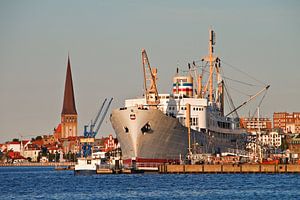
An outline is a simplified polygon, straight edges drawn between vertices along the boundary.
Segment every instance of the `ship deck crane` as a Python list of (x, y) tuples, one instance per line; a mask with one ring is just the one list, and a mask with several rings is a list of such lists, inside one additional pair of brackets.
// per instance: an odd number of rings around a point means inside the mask
[[(83, 137), (81, 141), (83, 144), (82, 148), (83, 152), (83, 156), (86, 157), (91, 156), (92, 152), (92, 144), (94, 143), (95, 139), (96, 136), (100, 128), (107, 113), (113, 99), (114, 98), (110, 98), (109, 102), (107, 99), (107, 97), (102, 104), (94, 120), (92, 120), (90, 125), (85, 125), (84, 128), (84, 139)], [(96, 125), (96, 129), (94, 129), (95, 127)], [(88, 129), (89, 126), (89, 131)]]
[[(160, 102), (157, 88), (156, 81), (157, 77), (156, 79), (157, 69), (155, 68), (151, 68), (149, 60), (145, 49), (142, 49), (142, 60), (144, 76), (144, 90), (145, 94), (146, 102), (150, 107), (151, 108), (155, 108)], [(150, 84), (149, 82), (150, 80)]]
[(249, 99), (245, 101), (229, 113), (226, 115), (226, 117), (235, 112), (242, 107), (255, 98), (260, 94), (265, 91), (269, 89), (270, 85), (267, 85), (267, 86), (254, 95), (249, 98)]

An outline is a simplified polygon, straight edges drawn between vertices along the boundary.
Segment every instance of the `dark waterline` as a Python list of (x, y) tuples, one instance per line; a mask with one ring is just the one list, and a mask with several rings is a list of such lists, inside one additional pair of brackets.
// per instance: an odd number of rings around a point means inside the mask
[(56, 171), (52, 168), (40, 167), (2, 167), (0, 170), (0, 199), (70, 199), (68, 200), (77, 199), (253, 199), (300, 199), (300, 174), (189, 174), (146, 174), (112, 175), (74, 176), (73, 171)]

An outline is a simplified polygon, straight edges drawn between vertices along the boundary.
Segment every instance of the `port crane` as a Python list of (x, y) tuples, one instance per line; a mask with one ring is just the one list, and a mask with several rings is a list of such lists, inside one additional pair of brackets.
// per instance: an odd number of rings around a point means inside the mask
[(91, 156), (92, 152), (92, 144), (94, 143), (95, 139), (96, 136), (100, 128), (107, 113), (113, 99), (114, 98), (110, 98), (108, 101), (107, 97), (103, 102), (102, 105), (97, 113), (97, 114), (94, 120), (91, 121), (90, 125), (85, 125), (84, 128), (84, 138), (81, 139), (81, 143), (83, 143), (82, 150), (84, 158), (85, 157)]
[(150, 107), (151, 108), (156, 108), (160, 102), (157, 88), (156, 81), (157, 77), (156, 76), (157, 72), (157, 68), (151, 68), (149, 60), (145, 49), (142, 49), (142, 61), (144, 76), (144, 89), (147, 106), (148, 104)]

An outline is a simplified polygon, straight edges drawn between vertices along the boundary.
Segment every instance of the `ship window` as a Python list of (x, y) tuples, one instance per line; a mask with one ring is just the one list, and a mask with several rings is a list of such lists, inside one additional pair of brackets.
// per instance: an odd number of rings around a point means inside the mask
[(191, 122), (192, 120), (192, 126), (197, 126), (198, 124), (198, 118), (192, 118)]
[(91, 164), (91, 160), (87, 160), (87, 164), (91, 165), (89, 164)]

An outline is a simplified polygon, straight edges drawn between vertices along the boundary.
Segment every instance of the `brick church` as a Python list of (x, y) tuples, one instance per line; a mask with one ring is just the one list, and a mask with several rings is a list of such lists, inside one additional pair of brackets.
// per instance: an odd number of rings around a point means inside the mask
[(68, 60), (67, 67), (65, 85), (64, 94), (63, 105), (61, 115), (61, 122), (57, 127), (55, 131), (55, 135), (57, 139), (66, 139), (72, 137), (76, 137), (78, 136), (77, 131), (78, 133), (77, 122), (77, 114), (74, 94), (72, 77), (70, 59), (68, 55)]

